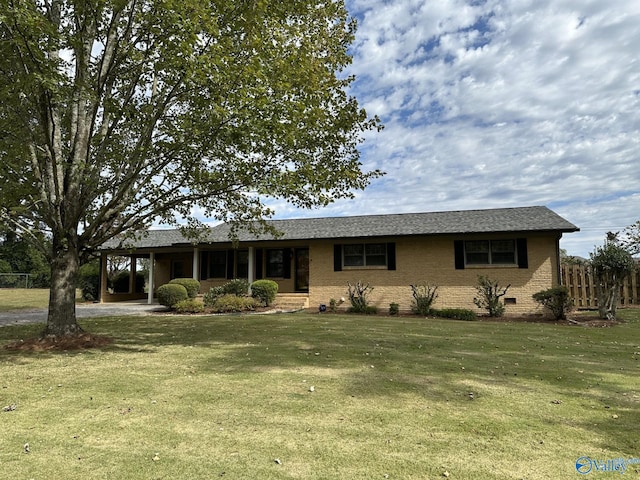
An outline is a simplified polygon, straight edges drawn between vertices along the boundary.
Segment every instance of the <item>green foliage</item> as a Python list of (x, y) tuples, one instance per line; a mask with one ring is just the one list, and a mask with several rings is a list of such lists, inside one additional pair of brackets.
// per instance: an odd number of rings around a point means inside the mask
[(348, 291), (347, 291), (351, 306), (347, 311), (354, 313), (375, 313), (377, 309), (368, 305), (368, 295), (375, 289), (368, 284), (358, 282), (354, 285), (348, 282)]
[(79, 270), (78, 281), (78, 287), (81, 291), (82, 298), (87, 301), (94, 301), (99, 299), (100, 273), (100, 261), (97, 259), (89, 263), (82, 265)]
[(190, 313), (200, 313), (204, 311), (204, 304), (198, 300), (194, 298), (190, 298), (178, 302), (171, 308), (177, 313), (183, 314)]
[(412, 305), (412, 311), (417, 314), (424, 316), (429, 315), (433, 303), (438, 296), (437, 293), (437, 286), (433, 286), (426, 284), (419, 284), (411, 286), (413, 298)]
[(510, 284), (505, 287), (500, 286), (498, 282), (491, 281), (488, 277), (480, 275), (478, 278), (478, 284), (476, 288), (477, 296), (473, 300), (475, 305), (479, 308), (486, 309), (490, 317), (501, 317), (504, 313), (505, 307), (500, 298), (505, 295), (510, 287)]
[[(113, 293), (128, 293), (129, 291), (130, 274), (129, 270), (125, 270), (117, 273), (111, 284), (113, 289)], [(146, 281), (144, 273), (140, 272), (136, 272), (134, 291), (136, 293), (140, 293), (144, 292), (144, 287)]]
[[(0, 236), (0, 273), (25, 273), (29, 274), (29, 287), (34, 288), (48, 288), (50, 284), (50, 265), (45, 256), (42, 252), (29, 243), (20, 238), (13, 232), (6, 232)], [(43, 239), (44, 246), (48, 246), (47, 240)]]
[(432, 309), (431, 312), (433, 315), (438, 317), (455, 319), (459, 320), (472, 321), (477, 320), (477, 315), (472, 311), (467, 309), (451, 308), (445, 309)]
[(169, 284), (178, 284), (184, 286), (187, 291), (188, 297), (192, 299), (198, 295), (200, 287), (200, 283), (198, 280), (191, 278), (175, 278), (170, 281)]
[(251, 286), (252, 297), (258, 299), (264, 306), (268, 306), (272, 304), (276, 297), (278, 290), (278, 285), (275, 281), (264, 279), (260, 279), (262, 280), (257, 280), (252, 283)]
[(612, 235), (605, 243), (603, 247), (597, 247), (590, 255), (590, 262), (596, 286), (596, 291), (598, 299), (598, 309), (600, 317), (604, 319), (614, 320), (616, 318), (617, 306), (621, 286), (625, 278), (631, 274), (635, 268), (635, 264), (632, 256), (624, 247), (618, 244), (616, 235)]
[(177, 284), (165, 284), (157, 288), (156, 295), (160, 304), (168, 307), (172, 307), (177, 304), (177, 303), (188, 299), (187, 289), (183, 285)]
[(539, 303), (544, 307), (550, 310), (555, 319), (566, 319), (566, 314), (571, 310), (573, 303), (568, 288), (564, 286), (557, 286), (546, 290), (534, 293), (532, 297), (535, 301)]
[(335, 313), (337, 312), (338, 302), (335, 298), (331, 298), (329, 304), (329, 310), (331, 313)]
[(398, 315), (399, 311), (399, 304), (397, 303), (390, 303), (389, 308), (389, 315), (393, 316)]
[(259, 302), (255, 298), (244, 296), (239, 296), (232, 294), (225, 294), (215, 300), (212, 306), (212, 310), (217, 313), (235, 313), (255, 310), (259, 306)]
[[(50, 228), (53, 277), (59, 280), (87, 259), (87, 255), (109, 240), (126, 242), (155, 220), (172, 225), (185, 219), (191, 228), (201, 226), (192, 212), (205, 211), (210, 218), (224, 218), (232, 224), (232, 237), (240, 225), (249, 225), (254, 231), (271, 231), (263, 220), (272, 213), (263, 201), (270, 196), (304, 208), (324, 206), (339, 198), (351, 198), (383, 172), (363, 170), (358, 148), (369, 131), (382, 129), (378, 118), (367, 115), (350, 92), (354, 77), (343, 73), (351, 61), (350, 46), (355, 37), (356, 22), (349, 15), (344, 1), (251, 2), (183, 0), (168, 2), (65, 2), (52, 4), (28, 2), (3, 3), (0, 54), (0, 216), (3, 224), (17, 225), (47, 251), (41, 225)], [(75, 319), (63, 314), (70, 305), (51, 305), (50, 327), (78, 327)], [(69, 295), (57, 295), (58, 303), (69, 303)]]
[(219, 287), (214, 287), (210, 288), (209, 292), (206, 292), (203, 296), (203, 301), (204, 305), (210, 307), (215, 303), (216, 299), (220, 297), (225, 294), (222, 286), (217, 286)]
[(247, 296), (249, 288), (249, 282), (245, 279), (233, 279), (223, 285), (222, 288), (223, 294), (232, 294), (238, 296)]

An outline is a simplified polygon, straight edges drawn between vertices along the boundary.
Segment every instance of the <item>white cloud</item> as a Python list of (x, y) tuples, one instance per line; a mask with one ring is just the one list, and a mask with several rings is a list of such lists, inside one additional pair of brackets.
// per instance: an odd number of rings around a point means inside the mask
[(386, 128), (382, 133), (370, 136), (361, 155), (365, 168), (381, 168), (389, 173), (352, 201), (341, 201), (321, 211), (304, 212), (276, 209), (278, 217), (388, 213), (510, 206), (548, 205), (583, 229), (581, 233), (567, 235), (562, 243), (569, 253), (586, 256), (603, 239), (605, 231), (619, 229), (640, 219), (640, 171), (637, 157), (640, 139), (640, 61), (636, 58), (640, 37), (640, 2), (633, 0), (510, 0), (430, 0), (350, 0), (346, 5), (360, 19), (351, 71), (358, 79), (352, 90), (369, 113), (381, 116)]

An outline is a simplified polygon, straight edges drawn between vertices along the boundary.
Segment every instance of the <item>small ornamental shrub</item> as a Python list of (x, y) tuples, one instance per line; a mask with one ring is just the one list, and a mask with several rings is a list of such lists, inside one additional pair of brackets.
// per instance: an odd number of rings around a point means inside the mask
[(399, 304), (397, 303), (390, 303), (389, 308), (389, 315), (394, 316), (398, 315), (399, 311)]
[(412, 312), (422, 316), (428, 316), (431, 310), (433, 303), (438, 296), (437, 293), (437, 286), (433, 286), (425, 284), (420, 284), (411, 286), (413, 298), (412, 307)]
[(251, 297), (243, 297), (232, 294), (226, 294), (216, 299), (212, 306), (212, 310), (217, 313), (232, 313), (248, 311), (253, 311), (259, 306), (259, 302), (255, 299)]
[(246, 279), (234, 279), (222, 285), (223, 293), (226, 294), (232, 294), (238, 296), (248, 296), (249, 284)]
[(377, 309), (368, 305), (367, 297), (373, 289), (369, 284), (365, 284), (361, 282), (358, 282), (354, 285), (348, 282), (348, 294), (351, 305), (351, 307), (347, 310), (352, 313), (373, 313), (377, 312)]
[(182, 285), (178, 284), (165, 284), (158, 287), (156, 293), (157, 297), (160, 304), (171, 308), (179, 302), (188, 299), (187, 289)]
[[(129, 293), (130, 274), (129, 270), (125, 270), (118, 273), (111, 283), (114, 293)], [(135, 293), (139, 293), (144, 292), (144, 290), (146, 279), (144, 272), (136, 272), (134, 290)]]
[(438, 317), (455, 319), (459, 320), (472, 321), (477, 320), (477, 315), (472, 311), (467, 309), (451, 308), (446, 309), (435, 309), (431, 310), (432, 314)]
[(338, 302), (335, 298), (331, 298), (329, 304), (329, 310), (331, 313), (335, 313), (337, 312)]
[(482, 276), (478, 276), (478, 284), (476, 288), (477, 296), (473, 300), (475, 305), (479, 308), (486, 309), (490, 317), (500, 317), (504, 315), (505, 307), (500, 298), (505, 295), (510, 287), (510, 284), (505, 287), (501, 287), (498, 282), (493, 282), (488, 277)]
[(533, 299), (544, 307), (550, 310), (556, 320), (566, 319), (566, 315), (571, 309), (573, 303), (568, 290), (566, 286), (558, 286), (533, 294)]
[(204, 305), (209, 307), (213, 305), (216, 299), (220, 297), (225, 294), (222, 286), (217, 286), (219, 287), (214, 287), (210, 288), (209, 292), (208, 292), (203, 295), (203, 301)]
[(260, 301), (264, 306), (268, 306), (273, 303), (276, 297), (278, 290), (278, 285), (275, 281), (263, 279), (261, 280), (257, 280), (252, 283), (251, 286), (252, 297)]
[(171, 284), (178, 284), (183, 286), (187, 290), (188, 298), (196, 298), (200, 288), (200, 283), (198, 280), (191, 278), (175, 278), (168, 283)]
[(173, 306), (173, 310), (178, 313), (184, 314), (189, 313), (200, 313), (204, 311), (204, 304), (200, 301), (192, 298), (188, 298), (177, 303)]

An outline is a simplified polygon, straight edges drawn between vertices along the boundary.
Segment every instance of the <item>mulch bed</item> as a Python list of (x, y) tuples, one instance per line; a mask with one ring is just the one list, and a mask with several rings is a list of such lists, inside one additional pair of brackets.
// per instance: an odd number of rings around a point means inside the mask
[(85, 332), (70, 336), (56, 336), (36, 337), (11, 343), (2, 348), (12, 351), (31, 351), (36, 352), (59, 351), (69, 351), (80, 350), (103, 347), (112, 343), (113, 341), (112, 337), (95, 335)]

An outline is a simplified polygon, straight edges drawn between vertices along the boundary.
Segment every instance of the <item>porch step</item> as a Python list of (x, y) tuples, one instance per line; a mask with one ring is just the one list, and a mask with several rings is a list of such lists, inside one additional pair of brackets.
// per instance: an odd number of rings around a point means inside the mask
[(309, 298), (308, 294), (304, 293), (278, 293), (274, 302), (273, 306), (278, 309), (287, 310), (292, 310), (305, 309), (309, 308)]

